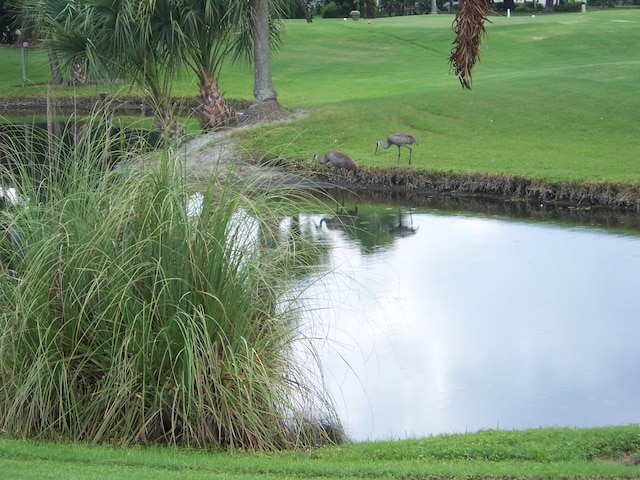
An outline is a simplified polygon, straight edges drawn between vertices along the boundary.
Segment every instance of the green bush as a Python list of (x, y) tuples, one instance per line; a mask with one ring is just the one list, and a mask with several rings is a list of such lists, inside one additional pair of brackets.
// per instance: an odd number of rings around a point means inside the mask
[[(292, 303), (283, 298), (288, 280), (301, 263), (291, 261), (291, 252), (265, 237), (275, 236), (285, 208), (291, 208), (290, 191), (238, 189), (214, 180), (196, 196), (180, 159), (167, 150), (143, 157), (128, 150), (127, 156), (138, 159), (137, 164), (108, 170), (105, 155), (111, 155), (99, 128), (87, 125), (71, 147), (44, 137), (52, 155), (35, 170), (24, 148), (1, 142), (6, 161), (0, 171), (1, 183), (15, 185), (25, 202), (6, 212), (11, 221), (0, 234), (15, 231), (20, 237), (19, 252), (10, 258), (16, 273), (0, 273), (1, 310), (0, 357), (0, 430), (10, 436), (124, 444), (145, 443), (227, 448), (270, 449), (315, 445), (330, 440), (327, 432), (339, 426), (325, 397), (291, 353), (297, 337)], [(313, 248), (298, 242), (298, 249)]]
[(554, 5), (553, 10), (555, 12), (580, 12), (582, 8), (583, 2), (568, 1), (559, 5)]
[(544, 8), (544, 2), (537, 1), (539, 2), (526, 2), (522, 4), (517, 4), (515, 8), (515, 13), (521, 13), (542, 12)]
[(323, 7), (322, 12), (322, 17), (325, 18), (339, 18), (340, 16), (338, 7), (336, 3), (332, 1)]

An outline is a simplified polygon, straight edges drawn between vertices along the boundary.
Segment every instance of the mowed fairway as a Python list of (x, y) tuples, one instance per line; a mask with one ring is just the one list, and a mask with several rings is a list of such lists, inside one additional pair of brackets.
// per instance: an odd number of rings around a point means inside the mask
[[(273, 81), (283, 108), (308, 112), (303, 119), (235, 134), (241, 149), (255, 155), (311, 162), (313, 153), (339, 148), (363, 166), (391, 167), (397, 165), (397, 148), (374, 152), (376, 140), (385, 140), (387, 135), (398, 131), (416, 136), (420, 144), (414, 148), (412, 167), (431, 171), (478, 172), (519, 176), (551, 182), (609, 182), (640, 185), (640, 95), (637, 87), (640, 71), (640, 9), (601, 9), (595, 6), (585, 13), (545, 14), (507, 17), (491, 16), (482, 45), (482, 55), (473, 72), (473, 90), (464, 90), (449, 69), (448, 59), (455, 36), (452, 29), (453, 15), (394, 17), (360, 21), (316, 18), (310, 25), (303, 20), (286, 20), (286, 32), (282, 48), (272, 56)], [(0, 79), (0, 93), (10, 96), (46, 96), (49, 75), (46, 52), (41, 50), (28, 52), (28, 87), (21, 88), (21, 49), (7, 47), (1, 51), (4, 71)], [(220, 88), (230, 100), (253, 100), (253, 66), (225, 63), (220, 75)], [(53, 95), (88, 95), (95, 97), (105, 89), (117, 94), (131, 94), (126, 85), (52, 88)], [(174, 96), (198, 97), (197, 81), (187, 74), (175, 84)], [(401, 165), (407, 165), (407, 152), (404, 148)]]
[[(543, 180), (640, 183), (640, 96), (636, 87), (640, 74), (640, 10), (595, 9), (583, 14), (562, 14), (510, 17), (491, 17), (483, 43), (483, 54), (473, 73), (473, 90), (465, 92), (449, 69), (448, 60), (454, 38), (451, 15), (401, 17), (354, 21), (315, 19), (311, 25), (302, 20), (287, 21), (287, 35), (283, 49), (273, 56), (273, 75), (280, 102), (287, 109), (309, 108), (306, 118), (286, 125), (271, 126), (239, 136), (248, 150), (270, 156), (310, 160), (314, 152), (339, 148), (364, 166), (397, 166), (397, 149), (393, 147), (374, 156), (375, 142), (394, 132), (412, 133), (421, 144), (414, 148), (412, 167), (421, 169), (518, 175)], [(230, 98), (251, 98), (253, 76), (250, 68), (225, 67), (220, 84)], [(400, 165), (407, 165), (407, 152), (404, 148)]]

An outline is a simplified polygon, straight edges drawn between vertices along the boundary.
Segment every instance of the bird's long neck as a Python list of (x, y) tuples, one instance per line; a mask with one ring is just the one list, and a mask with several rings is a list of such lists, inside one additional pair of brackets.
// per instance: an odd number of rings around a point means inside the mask
[(390, 144), (388, 144), (381, 141), (378, 142), (378, 143), (382, 148), (387, 149), (392, 145)]
[(329, 159), (325, 156), (324, 158), (321, 156), (319, 155), (317, 156), (319, 164), (324, 164), (328, 163)]

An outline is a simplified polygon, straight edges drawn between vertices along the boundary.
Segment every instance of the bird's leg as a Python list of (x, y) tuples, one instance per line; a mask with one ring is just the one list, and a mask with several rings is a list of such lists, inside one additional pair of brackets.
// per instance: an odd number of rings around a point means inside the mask
[(411, 161), (412, 149), (411, 147), (407, 145), (407, 147), (408, 147), (410, 151), (409, 160), (409, 165), (411, 165)]
[(400, 147), (398, 144), (398, 159), (397, 157), (398, 164), (399, 166), (401, 152)]

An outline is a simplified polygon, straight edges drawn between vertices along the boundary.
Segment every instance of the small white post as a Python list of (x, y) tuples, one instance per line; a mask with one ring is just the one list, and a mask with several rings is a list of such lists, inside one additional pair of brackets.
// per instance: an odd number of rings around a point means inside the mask
[(510, 19), (511, 14), (511, 10), (509, 7), (507, 10), (507, 17), (509, 17)]

